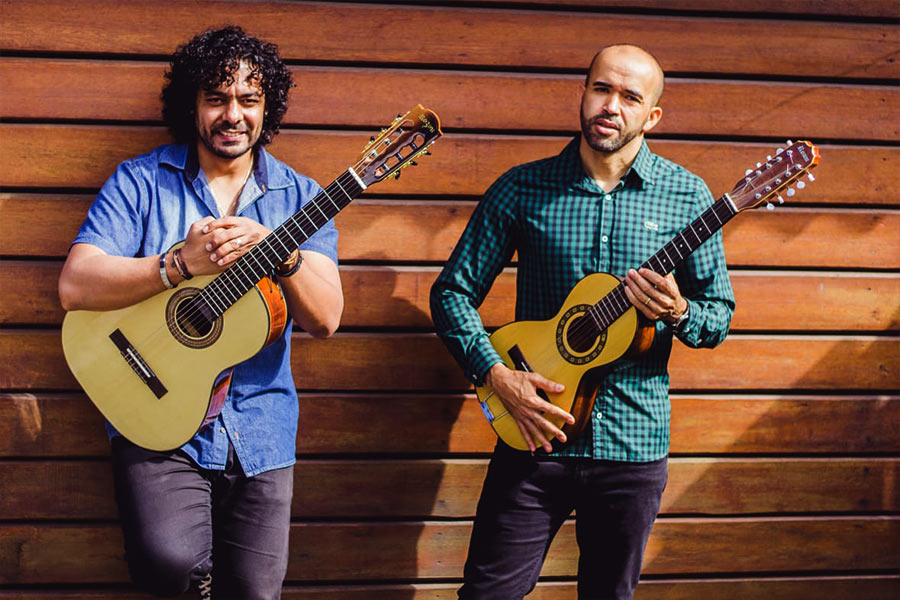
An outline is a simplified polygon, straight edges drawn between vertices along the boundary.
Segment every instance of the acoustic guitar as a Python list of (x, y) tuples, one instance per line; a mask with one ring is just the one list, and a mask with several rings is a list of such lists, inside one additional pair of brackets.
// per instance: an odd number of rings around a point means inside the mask
[(215, 276), (199, 276), (128, 308), (110, 311), (69, 311), (62, 326), (63, 349), (69, 367), (93, 403), (119, 432), (138, 446), (159, 451), (178, 448), (216, 418), (223, 406), (233, 366), (251, 357), (283, 334), (288, 322), (286, 303), (272, 275), (274, 268), (370, 185), (391, 176), (396, 177), (442, 135), (438, 115), (419, 105), (371, 139), (355, 164), (226, 270)]
[[(555, 316), (547, 321), (521, 321), (508, 324), (496, 330), (489, 338), (508, 368), (538, 373), (565, 386), (562, 393), (538, 392), (541, 397), (573, 415), (575, 422), (571, 426), (555, 416), (547, 418), (563, 431), (570, 442), (581, 434), (589, 422), (594, 400), (606, 366), (624, 356), (635, 357), (650, 347), (655, 326), (639, 316), (625, 294), (625, 284), (611, 274), (595, 273), (586, 276), (576, 284)], [(819, 163), (819, 149), (806, 141), (789, 143), (747, 173), (730, 192), (721, 197), (641, 266), (665, 276), (739, 212), (766, 203), (768, 208), (773, 208), (769, 200), (774, 198), (783, 203), (782, 193), (793, 197), (796, 188), (805, 188), (805, 182), (798, 180), (807, 173), (811, 182), (814, 178), (809, 171)], [(486, 416), (499, 437), (511, 447), (526, 451), (528, 447), (515, 421), (499, 398), (488, 385), (476, 386), (476, 393)], [(554, 448), (562, 447), (558, 440), (553, 440)]]

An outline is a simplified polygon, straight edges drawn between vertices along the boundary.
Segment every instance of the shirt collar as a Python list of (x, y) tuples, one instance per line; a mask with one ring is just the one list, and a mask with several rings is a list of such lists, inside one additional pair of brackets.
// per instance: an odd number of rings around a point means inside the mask
[[(595, 182), (585, 172), (581, 160), (579, 149), (581, 136), (577, 135), (563, 150), (559, 156), (560, 174), (566, 182), (573, 186), (590, 191), (596, 191), (597, 187)], [(622, 178), (627, 183), (632, 182), (636, 185), (653, 184), (655, 180), (654, 166), (655, 162), (654, 156), (644, 139), (640, 148), (631, 166)]]
[[(277, 161), (273, 160), (262, 146), (256, 152), (256, 160), (253, 177), (257, 185), (264, 193), (269, 189), (281, 189), (289, 187), (291, 183), (285, 167)], [(185, 177), (189, 183), (193, 183), (198, 176), (200, 170), (195, 144), (184, 143), (169, 145), (161, 153), (159, 161), (183, 171)]]

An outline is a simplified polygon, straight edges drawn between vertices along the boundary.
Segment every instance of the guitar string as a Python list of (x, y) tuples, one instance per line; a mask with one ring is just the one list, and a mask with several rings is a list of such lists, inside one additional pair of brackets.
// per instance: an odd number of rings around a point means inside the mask
[[(668, 272), (697, 248), (717, 231), (735, 214), (728, 205), (724, 196), (714, 203), (687, 227), (680, 232), (641, 266), (652, 268), (651, 262), (657, 262), (660, 268), (652, 269), (657, 272), (664, 269)], [(632, 306), (624, 292), (625, 283), (620, 283), (586, 311), (566, 331), (565, 336), (570, 348), (590, 346), (588, 350), (579, 354), (584, 357), (594, 350), (598, 338)], [(554, 343), (544, 345), (543, 349), (531, 357), (532, 361), (540, 363), (560, 353), (554, 338)], [(698, 223), (707, 229), (709, 236), (703, 239), (697, 232)], [(688, 251), (683, 253), (677, 249), (677, 238), (682, 238)], [(689, 230), (696, 239), (694, 247), (685, 235)], [(707, 221), (713, 216), (718, 223), (711, 226)], [(680, 257), (677, 261), (671, 258), (670, 251)], [(667, 268), (663, 255), (672, 266)], [(716, 211), (723, 213), (721, 217)]]
[[(296, 241), (290, 230), (291, 224), (304, 238), (303, 243), (330, 219), (318, 205), (326, 197), (336, 208), (337, 206), (326, 191), (343, 178), (349, 189), (351, 183), (355, 183), (353, 176), (345, 172), (323, 190), (313, 199), (268, 235), (246, 254), (240, 257), (227, 269), (217, 275), (195, 294), (184, 301), (192, 305), (182, 312), (173, 311), (173, 317), (165, 322), (166, 328), (179, 327), (178, 320), (196, 325), (193, 320), (197, 318), (207, 319), (202, 303), (215, 314), (215, 319), (206, 325), (210, 325), (251, 289), (278, 263), (274, 262), (280, 257), (275, 242), (281, 245), (288, 256), (292, 251), (280, 236), (285, 233), (292, 241)], [(308, 234), (294, 219), (301, 214), (313, 225), (313, 232)], [(257, 278), (249, 261), (255, 261), (258, 267), (265, 267), (259, 260), (264, 258), (269, 266), (262, 269), (262, 274)], [(310, 208), (316, 210), (325, 218), (320, 221), (318, 217), (309, 215)], [(250, 276), (245, 269), (245, 265), (250, 267)], [(354, 198), (347, 194), (348, 203)]]
[[(344, 186), (358, 196), (364, 189), (357, 180), (359, 170), (365, 161), (371, 162), (371, 157), (365, 152), (351, 167), (353, 174), (347, 170), (340, 175), (319, 194), (268, 235), (248, 253), (237, 259), (232, 267), (218, 274), (202, 288), (200, 292), (192, 296), (187, 300), (193, 300), (206, 293), (210, 300), (219, 301), (220, 307), (207, 302), (207, 308), (217, 311), (218, 315), (207, 324), (211, 327), (228, 309), (260, 281), (245, 282), (246, 290), (229, 302), (223, 299), (225, 293), (231, 291), (228, 286), (234, 286), (237, 275), (232, 273), (238, 263), (249, 262), (248, 255), (260, 265), (256, 254), (262, 254), (270, 263), (273, 268), (276, 263), (265, 253), (274, 251), (269, 238), (275, 238), (284, 248), (284, 242), (277, 236), (282, 228), (295, 241), (287, 227), (292, 224), (299, 233), (305, 236), (304, 242), (330, 219), (317, 204), (323, 194), (337, 209), (337, 205), (325, 191), (336, 185), (347, 196), (348, 202), (342, 207), (338, 208), (335, 214), (347, 206), (356, 197), (346, 193)], [(192, 302), (186, 312), (179, 314), (175, 310), (172, 317), (164, 319), (163, 324), (140, 340), (130, 342), (133, 347), (137, 344), (152, 344), (157, 336), (170, 333), (172, 329), (178, 327), (177, 318), (181, 318), (183, 322), (201, 316), (205, 317), (203, 313), (203, 306), (196, 302)], [(413, 135), (417, 132), (424, 136), (422, 147), (413, 147), (412, 152), (398, 164), (405, 164), (437, 138), (429, 140), (429, 136), (421, 132), (422, 126), (416, 126), (408, 132)], [(301, 225), (294, 219), (299, 216), (305, 217), (313, 226), (313, 233), (307, 234)], [(309, 215), (307, 211), (312, 204), (326, 218), (321, 222)], [(412, 144), (401, 145), (393, 155)], [(378, 181), (388, 176), (386, 172)], [(391, 156), (385, 157), (385, 161)]]
[[(653, 268), (650, 263), (655, 259), (661, 268), (653, 271), (668, 273), (682, 260), (694, 251), (739, 212), (731, 207), (723, 195), (677, 235), (642, 266)], [(570, 328), (575, 341), (569, 345), (580, 345), (589, 342), (592, 350), (598, 337), (631, 306), (630, 300), (623, 310), (620, 305), (618, 315), (607, 305), (616, 300), (621, 302), (624, 295), (624, 285), (619, 285), (585, 313), (597, 321), (597, 313), (605, 310), (611, 314), (604, 314), (602, 320), (595, 325), (583, 318), (579, 319)], [(756, 199), (758, 204), (776, 194), (778, 188), (785, 186), (802, 176), (809, 168), (797, 166), (789, 152), (784, 152), (767, 162), (766, 167), (741, 181), (739, 186), (754, 183), (757, 190), (763, 185), (753, 181), (766, 174), (771, 182), (772, 175), (770, 171), (784, 161), (788, 163), (785, 173), (786, 180), (782, 182), (775, 180), (776, 188), (767, 188), (765, 196)], [(689, 232), (693, 234), (697, 242), (693, 248), (685, 234)], [(687, 251), (682, 253), (677, 244), (679, 238), (684, 241)], [(719, 222), (711, 227), (707, 220), (711, 215)], [(674, 260), (667, 249), (671, 249), (679, 255), (679, 260)], [(671, 266), (667, 266), (663, 258), (664, 254)], [(720, 209), (725, 214), (719, 215), (716, 211)], [(574, 339), (568, 335), (566, 339)]]

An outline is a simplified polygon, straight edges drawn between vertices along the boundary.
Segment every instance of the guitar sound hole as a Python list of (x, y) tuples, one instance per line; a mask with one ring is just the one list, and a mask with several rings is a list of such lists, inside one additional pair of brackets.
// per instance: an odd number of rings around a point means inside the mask
[(181, 288), (169, 299), (166, 309), (167, 324), (170, 332), (181, 344), (193, 348), (205, 348), (214, 344), (221, 334), (223, 327), (223, 318), (217, 318), (210, 308), (199, 296), (200, 291), (196, 288)]
[(176, 319), (179, 329), (184, 332), (187, 336), (194, 338), (201, 338), (207, 336), (212, 329), (213, 323), (208, 319), (204, 313), (204, 306), (195, 296), (184, 301), (178, 304), (176, 308)]
[(573, 317), (566, 332), (566, 340), (570, 348), (576, 352), (583, 353), (589, 351), (595, 344), (597, 336), (590, 322), (584, 320), (584, 316), (581, 315)]

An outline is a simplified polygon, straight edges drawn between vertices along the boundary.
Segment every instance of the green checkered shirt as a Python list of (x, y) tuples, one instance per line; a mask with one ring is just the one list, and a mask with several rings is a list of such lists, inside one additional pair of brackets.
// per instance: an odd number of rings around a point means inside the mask
[[(554, 316), (575, 284), (589, 273), (605, 272), (624, 277), (629, 268), (637, 268), (712, 204), (713, 198), (704, 182), (686, 169), (652, 153), (644, 142), (629, 171), (609, 194), (603, 191), (582, 169), (577, 136), (559, 155), (515, 167), (500, 177), (486, 192), (431, 292), (431, 311), (439, 335), (472, 382), (481, 383), (490, 366), (502, 360), (491, 345), (477, 310), (500, 272), (518, 252), (516, 320), (545, 320)], [(659, 459), (668, 453), (670, 410), (667, 364), (673, 340), (673, 329), (658, 320), (655, 340), (650, 350), (636, 361), (624, 359), (615, 363), (603, 381), (594, 404), (590, 427), (558, 454), (619, 461), (642, 462)], [(689, 317), (676, 336), (690, 347), (713, 347), (725, 339), (734, 309), (734, 298), (726, 267), (720, 231), (675, 269), (676, 282), (689, 304)]]

